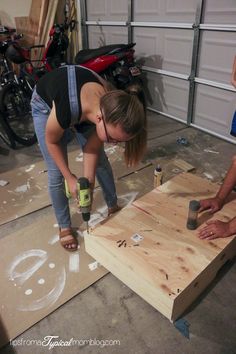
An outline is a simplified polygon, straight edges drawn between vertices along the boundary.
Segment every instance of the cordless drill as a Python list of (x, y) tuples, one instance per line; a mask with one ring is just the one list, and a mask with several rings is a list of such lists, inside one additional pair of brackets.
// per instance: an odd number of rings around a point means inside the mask
[[(81, 177), (80, 179), (79, 177), (77, 184), (79, 200), (79, 204), (82, 215), (83, 220), (86, 222), (87, 228), (87, 232), (89, 232), (88, 223), (90, 219), (91, 202), (90, 185), (89, 180), (85, 177)], [(71, 197), (68, 186), (65, 179), (65, 189), (67, 198)]]

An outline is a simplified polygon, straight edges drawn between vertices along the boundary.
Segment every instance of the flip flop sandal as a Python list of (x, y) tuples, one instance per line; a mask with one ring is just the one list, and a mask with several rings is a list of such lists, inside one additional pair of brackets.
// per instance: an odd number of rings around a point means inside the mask
[[(62, 247), (66, 250), (70, 252), (72, 252), (77, 251), (78, 247), (78, 243), (77, 239), (73, 236), (73, 232), (72, 229), (68, 229), (66, 230), (62, 230), (64, 231), (59, 230), (59, 236)], [(70, 245), (74, 245), (77, 247), (70, 247), (72, 248), (67, 247)]]

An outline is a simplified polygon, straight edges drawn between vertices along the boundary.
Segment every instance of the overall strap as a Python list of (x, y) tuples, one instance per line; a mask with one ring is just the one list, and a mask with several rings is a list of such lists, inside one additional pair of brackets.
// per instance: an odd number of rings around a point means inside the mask
[(76, 79), (75, 66), (73, 65), (68, 65), (67, 68), (68, 88), (69, 100), (70, 104), (71, 118), (71, 126), (73, 126), (77, 123), (78, 123), (79, 110), (78, 101), (77, 90)]

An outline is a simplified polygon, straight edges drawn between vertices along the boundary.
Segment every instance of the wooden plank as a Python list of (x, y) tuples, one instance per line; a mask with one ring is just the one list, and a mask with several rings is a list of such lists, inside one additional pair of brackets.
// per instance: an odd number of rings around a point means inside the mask
[(37, 36), (40, 38), (42, 32), (48, 9), (48, 4), (49, 0), (42, 0), (41, 5), (39, 16), (38, 25), (38, 31)]
[(31, 30), (33, 29), (35, 36), (38, 36), (39, 28), (39, 20), (41, 12), (43, 0), (31, 0), (31, 6), (29, 16), (29, 21)]
[(174, 162), (175, 165), (183, 171), (185, 172), (189, 172), (195, 170), (195, 167), (190, 164), (187, 162), (181, 159), (175, 159)]
[[(43, 25), (43, 29), (41, 33), (41, 35), (39, 39), (39, 44), (44, 44), (46, 48), (46, 46), (49, 39), (49, 34), (50, 30), (54, 23), (55, 17), (56, 12), (58, 4), (58, 0), (52, 0), (54, 1), (49, 1), (47, 12), (44, 24)], [(40, 50), (38, 55), (38, 59), (40, 59), (42, 56), (42, 50)]]
[[(188, 211), (188, 204), (190, 199), (200, 199), (214, 194), (218, 188), (217, 185), (191, 174), (184, 173), (177, 176), (163, 185), (146, 194), (106, 222), (92, 230), (90, 234), (85, 237), (85, 246), (87, 252), (134, 291), (172, 321), (176, 320), (189, 306), (214, 278), (218, 270), (228, 259), (233, 257), (236, 251), (236, 240), (234, 236), (211, 241), (201, 240), (197, 237), (197, 230), (191, 231), (186, 229), (186, 223)], [(230, 202), (219, 212), (214, 216), (222, 220), (227, 220), (236, 214), (236, 200)], [(140, 235), (143, 239), (137, 243), (131, 238), (136, 234)], [(201, 218), (200, 223), (210, 216), (205, 212), (205, 219)], [(125, 241), (120, 248), (117, 241)]]

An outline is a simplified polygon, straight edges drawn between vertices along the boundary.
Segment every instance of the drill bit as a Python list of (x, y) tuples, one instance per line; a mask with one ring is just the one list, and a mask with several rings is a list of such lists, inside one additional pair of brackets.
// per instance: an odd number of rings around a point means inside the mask
[(86, 223), (87, 232), (89, 235), (89, 229), (88, 220)]

